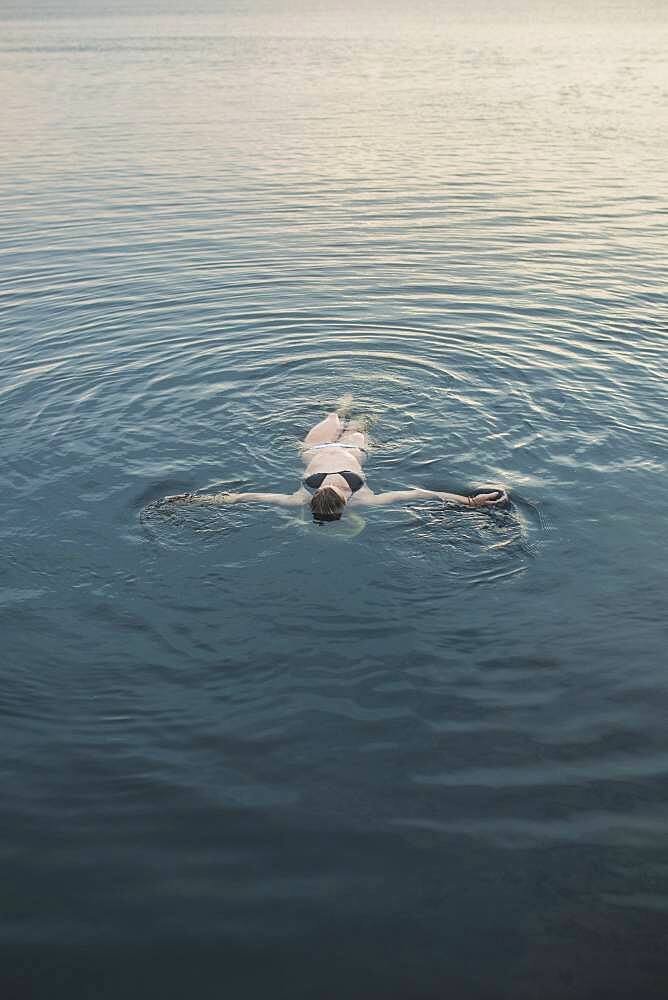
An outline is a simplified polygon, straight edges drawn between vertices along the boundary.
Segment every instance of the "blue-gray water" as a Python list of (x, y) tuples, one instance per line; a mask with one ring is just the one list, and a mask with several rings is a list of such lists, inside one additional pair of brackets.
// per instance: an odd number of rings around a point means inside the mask
[[(661, 3), (471, 4), (294, 4), (124, 5), (41, 3), (4, 2), (0, 27), (1, 591), (0, 981), (3, 1000), (173, 997), (385, 1000), (663, 998), (668, 990), (668, 667), (666, 661), (666, 384), (667, 270), (666, 14)], [(463, 489), (503, 482), (517, 501), (509, 513), (444, 511), (438, 503), (376, 511), (319, 529), (295, 513), (251, 506), (158, 514), (150, 503), (162, 494), (196, 488), (293, 490), (299, 477), (298, 438), (346, 393), (371, 426), (370, 485)]]

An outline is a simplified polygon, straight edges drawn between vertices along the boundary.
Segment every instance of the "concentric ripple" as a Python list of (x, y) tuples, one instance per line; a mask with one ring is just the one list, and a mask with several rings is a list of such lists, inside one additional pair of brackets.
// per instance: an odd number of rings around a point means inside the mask
[[(500, 997), (576, 1000), (599, 995), (656, 999), (665, 992), (666, 806), (665, 562), (667, 271), (665, 161), (665, 16), (656, 4), (637, 4), (630, 22), (619, 4), (455, 4), (271, 5), (255, 1), (176, 16), (149, 0), (130, 16), (59, 16), (58, 0), (43, 0), (29, 21), (13, 2), (0, 32), (3, 119), (0, 149), (0, 397), (3, 444), (0, 712), (5, 740), (1, 821), (6, 943), (39, 994), (76, 996), (178, 994), (213, 983), (252, 998), (282, 990), (292, 997)], [(293, 492), (302, 476), (299, 441), (341, 399), (369, 431), (368, 480), (374, 490), (415, 487), (464, 492), (503, 484), (513, 499), (508, 510), (464, 510), (430, 501), (348, 511), (339, 523), (319, 527), (304, 511), (259, 505), (166, 508), (155, 501), (183, 490)]]

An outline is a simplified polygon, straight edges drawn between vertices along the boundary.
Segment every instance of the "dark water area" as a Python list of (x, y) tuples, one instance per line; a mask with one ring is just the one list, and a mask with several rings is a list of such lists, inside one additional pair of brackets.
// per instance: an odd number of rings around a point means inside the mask
[[(668, 686), (666, 602), (668, 148), (665, 126), (667, 22), (663, 5), (584, 4), (299, 6), (252, 3), (194, 8), (62, 6), (44, 1), (28, 10), (10, 2), (0, 8), (0, 390), (2, 437), (0, 632), (0, 872), (0, 987), (4, 998), (274, 997), (367, 1000), (664, 998), (668, 992)], [(464, 491), (502, 482), (514, 498), (509, 511), (459, 511), (431, 501), (359, 511), (321, 528), (300, 511), (254, 505), (162, 511), (152, 501), (184, 489), (292, 491), (300, 480), (299, 438), (343, 397), (369, 426), (369, 485)]]

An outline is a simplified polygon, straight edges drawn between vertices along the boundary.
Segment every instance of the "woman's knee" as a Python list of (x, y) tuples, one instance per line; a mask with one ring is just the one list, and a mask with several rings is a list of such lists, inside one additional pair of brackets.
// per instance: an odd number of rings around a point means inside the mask
[(305, 439), (306, 443), (317, 443), (330, 440), (335, 440), (339, 435), (342, 428), (341, 422), (337, 413), (333, 412), (325, 417), (308, 432)]
[(341, 442), (357, 448), (365, 450), (367, 446), (367, 441), (366, 436), (363, 432), (346, 430), (341, 438)]

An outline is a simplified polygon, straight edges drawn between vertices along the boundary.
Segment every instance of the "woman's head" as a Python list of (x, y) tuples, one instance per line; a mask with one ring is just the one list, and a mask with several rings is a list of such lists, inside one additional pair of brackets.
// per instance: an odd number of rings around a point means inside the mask
[(310, 506), (315, 520), (320, 522), (337, 520), (341, 517), (346, 501), (339, 491), (332, 487), (326, 486), (316, 490), (311, 499)]

